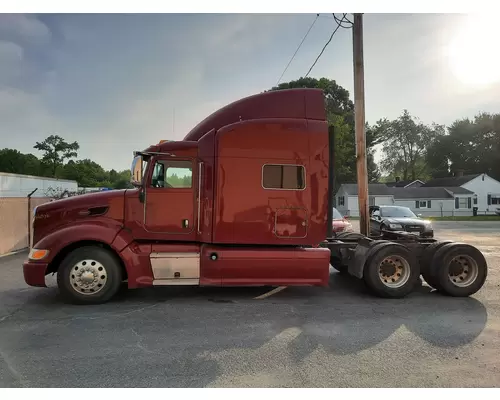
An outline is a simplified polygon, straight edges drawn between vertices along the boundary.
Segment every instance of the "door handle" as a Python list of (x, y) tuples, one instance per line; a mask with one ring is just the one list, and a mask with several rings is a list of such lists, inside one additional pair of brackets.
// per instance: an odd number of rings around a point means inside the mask
[(184, 228), (188, 228), (189, 227), (189, 223), (188, 219), (184, 219), (183, 222), (183, 226)]

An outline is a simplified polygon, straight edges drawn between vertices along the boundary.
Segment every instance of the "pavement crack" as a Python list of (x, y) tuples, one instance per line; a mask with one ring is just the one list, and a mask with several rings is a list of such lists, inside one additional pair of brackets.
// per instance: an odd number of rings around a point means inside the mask
[(136, 347), (137, 347), (145, 352), (150, 354), (154, 352), (150, 350), (145, 347), (142, 343), (142, 338), (133, 327), (131, 330), (137, 338)]

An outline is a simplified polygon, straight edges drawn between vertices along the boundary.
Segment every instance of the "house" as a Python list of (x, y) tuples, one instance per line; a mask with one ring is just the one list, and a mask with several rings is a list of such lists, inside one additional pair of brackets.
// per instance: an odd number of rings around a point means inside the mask
[[(464, 175), (458, 172), (457, 176), (433, 179), (425, 183), (422, 187), (433, 187), (462, 188), (473, 192), (472, 201), (472, 207), (477, 207), (478, 214), (494, 214), (496, 209), (500, 207), (500, 182), (496, 180), (484, 173), (478, 174)], [(459, 204), (460, 208), (464, 205), (464, 201), (462, 200)]]
[[(358, 195), (358, 188), (357, 184), (342, 184), (336, 193), (335, 200), (336, 207), (341, 214), (355, 217), (359, 216)], [(369, 199), (369, 205), (385, 205), (394, 203), (394, 198), (392, 193), (393, 189), (382, 183), (374, 183), (368, 185)]]
[[(460, 187), (429, 187), (419, 186), (406, 188), (404, 187), (389, 187), (383, 184), (369, 184), (369, 205), (397, 205), (410, 208), (415, 214), (419, 214), (424, 217), (439, 216), (468, 216), (473, 214), (472, 210), (474, 193), (467, 189)], [(336, 199), (337, 208), (341, 214), (355, 217), (359, 216), (358, 195), (357, 184), (342, 184), (336, 195)]]
[(442, 216), (468, 216), (472, 215), (472, 205), (474, 193), (471, 191), (461, 187), (430, 187), (420, 186), (422, 187), (404, 188), (393, 188), (394, 204), (410, 208), (415, 214), (419, 214), (423, 217)]

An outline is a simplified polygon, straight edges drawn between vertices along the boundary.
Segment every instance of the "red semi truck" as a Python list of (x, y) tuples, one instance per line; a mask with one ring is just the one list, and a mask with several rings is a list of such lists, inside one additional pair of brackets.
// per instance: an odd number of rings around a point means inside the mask
[(76, 303), (104, 303), (114, 296), (124, 281), (131, 288), (171, 285), (238, 286), (329, 286), (330, 264), (339, 271), (364, 279), (375, 295), (386, 297), (403, 297), (412, 291), (421, 274), (429, 284), (444, 293), (456, 296), (468, 296), (480, 289), (486, 279), (487, 267), (483, 255), (471, 245), (424, 240), (402, 232), (375, 238), (353, 233), (345, 233), (337, 236), (332, 232), (334, 140), (327, 123), (323, 91), (313, 89), (292, 89), (262, 93), (236, 101), (209, 116), (188, 133), (182, 141), (163, 141), (135, 154), (131, 170), (134, 189), (106, 191), (59, 200), (39, 206), (33, 218), (33, 245), (23, 266), (25, 282), (29, 285), (45, 287), (45, 276), (56, 272), (59, 290), (70, 301)]

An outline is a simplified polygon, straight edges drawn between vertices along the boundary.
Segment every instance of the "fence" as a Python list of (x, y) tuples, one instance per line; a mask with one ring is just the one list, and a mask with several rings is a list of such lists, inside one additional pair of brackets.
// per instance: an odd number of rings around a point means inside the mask
[(35, 207), (50, 201), (51, 197), (35, 197), (31, 198), (29, 210), (27, 197), (0, 197), (0, 255), (15, 251), (21, 250), (29, 247), (29, 230), (33, 213)]

